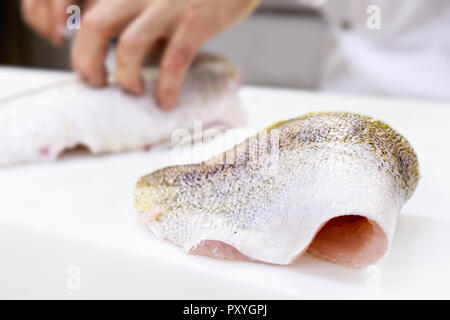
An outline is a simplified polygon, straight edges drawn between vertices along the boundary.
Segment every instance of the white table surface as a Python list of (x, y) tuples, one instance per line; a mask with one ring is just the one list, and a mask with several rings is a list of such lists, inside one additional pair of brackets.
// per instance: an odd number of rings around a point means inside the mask
[[(418, 154), (422, 178), (414, 195), (402, 210), (391, 251), (377, 264), (368, 268), (356, 270), (321, 261), (308, 256), (301, 257), (291, 266), (282, 266), (218, 260), (186, 254), (170, 244), (156, 238), (143, 226), (138, 224), (138, 215), (133, 206), (132, 191), (138, 178), (158, 168), (176, 163), (169, 148), (158, 147), (148, 152), (141, 151), (116, 155), (92, 156), (85, 154), (71, 154), (57, 162), (25, 165), (0, 169), (0, 298), (185, 298), (189, 299), (298, 298), (450, 298), (450, 103), (324, 94), (303, 91), (255, 87), (244, 87), (241, 91), (242, 100), (249, 114), (249, 129), (260, 129), (278, 120), (290, 118), (312, 111), (354, 111), (375, 117), (388, 123), (408, 138)], [(70, 76), (69, 74), (0, 67), (0, 99)], [(71, 289), (66, 283), (72, 279), (70, 266), (79, 270), (80, 289)]]

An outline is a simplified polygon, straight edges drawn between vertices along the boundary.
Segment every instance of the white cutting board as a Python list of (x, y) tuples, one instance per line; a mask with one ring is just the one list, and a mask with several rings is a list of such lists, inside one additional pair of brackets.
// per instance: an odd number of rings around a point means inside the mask
[[(137, 178), (158, 168), (180, 162), (172, 157), (171, 149), (160, 147), (147, 152), (142, 151), (117, 155), (93, 156), (85, 154), (72, 154), (57, 162), (25, 165), (0, 169), (0, 298), (185, 298), (189, 299), (304, 298), (450, 298), (450, 148), (450, 103), (333, 95), (293, 90), (253, 87), (243, 87), (241, 96), (249, 115), (249, 128), (254, 130), (262, 128), (278, 120), (295, 117), (306, 112), (339, 110), (359, 112), (385, 121), (409, 139), (419, 156), (422, 178), (415, 194), (404, 208), (399, 220), (391, 251), (377, 264), (358, 271), (305, 256), (299, 258), (292, 266), (276, 266), (243, 262), (225, 261), (187, 255), (177, 248), (156, 238), (143, 226), (138, 224), (138, 215), (133, 206), (132, 192)], [(0, 98), (15, 94), (72, 76), (68, 74), (0, 67)]]

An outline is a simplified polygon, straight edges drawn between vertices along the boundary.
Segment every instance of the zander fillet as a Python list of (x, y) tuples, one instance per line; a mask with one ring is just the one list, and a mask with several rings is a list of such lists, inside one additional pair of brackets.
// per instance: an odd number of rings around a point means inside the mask
[(109, 87), (100, 89), (93, 89), (75, 80), (57, 84), (19, 96), (0, 100), (0, 166), (27, 162), (53, 160), (65, 150), (82, 145), (94, 153), (105, 153), (147, 148), (156, 143), (169, 140), (173, 130), (180, 128), (192, 129), (195, 121), (203, 121), (205, 126), (232, 126), (245, 124), (245, 114), (237, 95), (239, 80), (238, 74), (234, 66), (223, 58), (210, 55), (201, 55), (194, 62), (189, 72), (176, 109), (169, 112), (160, 110), (154, 102), (153, 93), (157, 76), (157, 68), (147, 68), (143, 74), (149, 89), (146, 95), (137, 97), (124, 93), (113, 81)]
[(141, 213), (141, 220), (157, 235), (183, 248), (188, 252), (221, 258), (250, 260), (278, 264), (288, 264), (304, 252), (329, 261), (353, 267), (360, 267), (374, 263), (386, 253), (392, 239), (398, 214), (415, 189), (419, 178), (417, 157), (409, 143), (386, 124), (358, 114), (337, 113), (315, 113), (276, 124), (221, 155), (199, 164), (175, 166), (161, 169), (140, 179), (135, 190), (135, 205)]

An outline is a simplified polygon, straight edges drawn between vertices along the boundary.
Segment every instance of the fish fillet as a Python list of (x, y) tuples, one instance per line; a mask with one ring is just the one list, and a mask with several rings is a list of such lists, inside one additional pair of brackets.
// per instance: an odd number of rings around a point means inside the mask
[(183, 248), (187, 252), (220, 258), (248, 260), (282, 265), (291, 263), (301, 254), (307, 252), (312, 255), (332, 262), (353, 267), (361, 267), (374, 263), (386, 253), (393, 236), (398, 214), (415, 189), (419, 178), (417, 157), (409, 143), (386, 124), (358, 114), (339, 113), (315, 113), (275, 124), (224, 153), (202, 163), (163, 168), (140, 179), (135, 190), (135, 206), (141, 212), (140, 219), (157, 235)]
[(29, 92), (25, 94), (0, 100), (0, 166), (27, 162), (55, 160), (63, 151), (81, 145), (93, 153), (108, 153), (147, 148), (152, 145), (169, 139), (174, 129), (181, 128), (191, 130), (195, 121), (203, 121), (205, 126), (237, 126), (245, 123), (245, 114), (237, 95), (239, 80), (238, 74), (234, 66), (224, 58), (210, 55), (201, 55), (196, 59), (190, 70), (180, 97), (179, 107), (169, 112), (161, 111), (154, 102), (154, 91), (157, 75), (157, 68), (147, 68), (143, 74), (149, 89), (146, 95), (137, 97), (125, 93), (112, 81), (110, 86), (100, 89), (92, 89), (74, 79)]

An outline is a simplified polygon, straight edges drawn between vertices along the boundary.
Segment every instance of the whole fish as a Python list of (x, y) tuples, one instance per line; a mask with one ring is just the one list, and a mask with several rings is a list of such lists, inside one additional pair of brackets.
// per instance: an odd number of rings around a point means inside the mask
[(108, 87), (100, 89), (93, 89), (73, 78), (22, 94), (0, 99), (0, 166), (26, 162), (55, 160), (63, 151), (79, 146), (86, 147), (91, 153), (107, 153), (148, 148), (152, 145), (169, 140), (173, 131), (179, 128), (191, 130), (195, 121), (203, 121), (205, 126), (235, 126), (245, 123), (245, 113), (237, 96), (239, 81), (238, 72), (232, 63), (221, 57), (203, 54), (195, 60), (187, 76), (179, 101), (179, 107), (169, 112), (160, 110), (154, 102), (154, 89), (158, 72), (156, 67), (149, 67), (144, 70), (143, 74), (148, 90), (144, 96), (134, 96), (126, 93), (112, 80)]
[(403, 205), (413, 194), (419, 179), (418, 161), (414, 151), (406, 139), (382, 122), (358, 114), (334, 112), (330, 113), (313, 113), (294, 119), (278, 123), (237, 145), (232, 149), (205, 162), (164, 168), (140, 179), (135, 190), (135, 205), (141, 213), (141, 220), (157, 235), (192, 253), (227, 259), (242, 259), (277, 264), (288, 264), (304, 252), (332, 262), (354, 267), (361, 267), (375, 262), (385, 254), (392, 239), (398, 215)]

